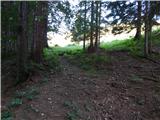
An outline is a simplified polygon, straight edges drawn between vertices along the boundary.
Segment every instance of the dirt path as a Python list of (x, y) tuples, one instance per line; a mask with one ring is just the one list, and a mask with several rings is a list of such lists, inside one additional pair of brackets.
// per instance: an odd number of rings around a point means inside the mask
[[(18, 109), (16, 111), (16, 120), (45, 120), (63, 120), (69, 118), (67, 119), (72, 119), (74, 118), (79, 119), (83, 119), (84, 120), (88, 118), (88, 119), (96, 115), (92, 112), (94, 112), (94, 110), (90, 96), (92, 96), (92, 91), (95, 91), (96, 84), (92, 80), (92, 78), (86, 75), (85, 75), (84, 71), (82, 71), (78, 68), (70, 64), (63, 58), (61, 58), (61, 64), (63, 67), (62, 73), (56, 76), (51, 74), (50, 73), (49, 81), (47, 84), (39, 89), (40, 93), (40, 94), (36, 100), (30, 101), (27, 105), (23, 105)], [(27, 110), (28, 106), (30, 106), (31, 109)], [(72, 114), (73, 111), (73, 116)]]
[[(157, 80), (160, 80), (160, 67), (153, 63), (141, 60), (137, 60), (133, 58), (131, 58), (126, 54), (121, 55), (121, 53), (112, 53), (111, 55), (116, 57), (113, 65), (107, 66), (106, 71), (102, 73), (89, 74), (74, 65), (70, 64), (64, 57), (61, 57), (61, 64), (63, 69), (61, 73), (57, 75), (49, 73), (49, 81), (44, 85), (39, 87), (40, 94), (38, 95), (37, 99), (33, 99), (33, 100), (21, 105), (20, 107), (15, 110), (15, 120), (160, 120), (160, 82)], [(149, 80), (147, 77), (143, 79), (136, 76), (145, 76), (150, 77), (153, 73), (157, 76), (156, 81)], [(124, 57), (120, 59), (119, 56), (123, 56)]]

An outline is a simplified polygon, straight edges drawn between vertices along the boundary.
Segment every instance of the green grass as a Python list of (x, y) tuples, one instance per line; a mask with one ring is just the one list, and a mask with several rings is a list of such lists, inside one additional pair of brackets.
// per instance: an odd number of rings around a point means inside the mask
[[(75, 45), (73, 49), (70, 49), (73, 47), (63, 49), (59, 51), (63, 51), (66, 57), (68, 57), (70, 62), (85, 70), (93, 72), (97, 70), (103, 69), (103, 66), (105, 66), (105, 64), (111, 63), (112, 60), (110, 56), (104, 55), (88, 54), (83, 52), (82, 49), (75, 48)], [(144, 57), (144, 36), (142, 36), (141, 39), (137, 40), (136, 40), (133, 38), (131, 38), (123, 40), (116, 40), (111, 42), (103, 43), (99, 46), (106, 51), (124, 51), (128, 52), (131, 56), (136, 57)], [(159, 38), (160, 36), (158, 36), (160, 33), (160, 29), (153, 31), (152, 36), (153, 45), (160, 45), (160, 41)], [(160, 57), (156, 55), (155, 58), (159, 58)]]
[(107, 64), (111, 62), (111, 57), (110, 57), (106, 55), (104, 56), (105, 55), (90, 54), (85, 53), (81, 52), (77, 52), (77, 53), (69, 55), (67, 54), (66, 56), (69, 60), (70, 62), (85, 70), (94, 72), (95, 70), (100, 69), (100, 66), (105, 66), (103, 65)]
[(60, 64), (59, 57), (58, 53), (54, 51), (54, 49), (47, 48), (45, 49), (44, 50), (43, 54), (46, 65), (51, 69), (55, 71), (60, 71)]
[(119, 40), (115, 40), (111, 42), (103, 43), (102, 43), (100, 47), (107, 50), (108, 51), (128, 51), (133, 44), (134, 44), (133, 39), (132, 37), (131, 39)]
[(74, 46), (60, 47), (53, 47), (49, 49), (53, 49), (52, 50), (53, 53), (58, 55), (67, 54), (72, 54), (72, 51), (74, 53), (76, 51), (82, 51), (82, 47), (80, 46), (78, 46), (74, 45)]
[[(81, 46), (72, 45), (74, 46), (60, 47), (55, 47), (47, 49), (44, 50), (44, 57), (47, 62), (48, 60), (48, 66), (50, 66), (55, 69), (59, 68), (59, 55), (63, 55), (67, 57), (71, 63), (72, 63), (85, 70), (93, 72), (93, 71), (98, 70), (102, 68), (103, 69), (102, 65), (103, 66), (105, 66), (105, 64), (111, 63), (112, 60), (110, 56), (104, 55), (90, 54), (84, 53)], [(103, 43), (99, 46), (106, 51), (124, 51), (128, 52), (131, 56), (136, 57), (144, 57), (144, 36), (142, 36), (141, 39), (137, 40), (133, 39), (135, 38), (130, 38), (123, 40), (116, 40), (111, 42)], [(153, 31), (152, 36), (152, 40), (154, 45), (160, 45), (159, 35), (160, 31), (160, 29)], [(155, 59), (157, 56), (156, 54)]]
[(152, 36), (153, 44), (158, 45), (160, 46), (160, 29), (156, 29), (158, 30), (153, 31)]
[(35, 98), (39, 93), (37, 88), (35, 87), (31, 87), (23, 91), (16, 91), (15, 96), (17, 98), (22, 99), (20, 98), (25, 98), (29, 100), (31, 100)]
[(143, 45), (143, 41), (142, 39), (138, 40), (135, 40), (132, 38), (128, 39), (122, 40), (117, 40), (110, 42), (101, 44), (101, 45), (100, 47), (105, 50), (108, 51), (128, 51), (131, 55), (136, 56), (143, 56), (143, 47), (144, 49)]
[[(111, 42), (103, 43), (99, 46), (103, 49), (107, 51), (127, 51), (133, 56), (139, 57), (143, 57), (144, 55), (144, 36), (142, 36), (141, 39), (137, 40), (134, 40), (134, 38), (131, 38), (123, 40), (115, 40)], [(159, 40), (160, 34), (160, 29), (158, 29), (152, 32), (152, 38), (151, 36), (153, 44), (154, 45), (160, 45), (160, 38)]]

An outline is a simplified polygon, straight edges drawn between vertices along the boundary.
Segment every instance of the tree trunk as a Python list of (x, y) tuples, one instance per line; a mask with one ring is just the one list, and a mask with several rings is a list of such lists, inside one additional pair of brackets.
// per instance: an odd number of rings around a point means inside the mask
[(44, 20), (43, 18), (44, 22), (44, 35), (43, 33), (44, 41), (43, 39), (44, 43), (44, 48), (47, 48), (48, 47), (47, 36), (48, 22), (48, 2), (47, 1), (43, 1), (43, 8)]
[(91, 26), (90, 24), (91, 29), (90, 40), (90, 45), (92, 49), (93, 47), (93, 26), (94, 12), (94, 1), (92, 1), (91, 6)]
[(149, 54), (153, 53), (152, 52), (152, 42), (151, 38), (152, 28), (152, 24), (154, 23), (152, 23), (155, 12), (155, 9), (156, 5), (155, 7), (153, 1), (150, 1), (150, 5), (148, 6), (150, 6), (149, 15), (148, 20), (149, 18), (149, 43), (148, 44)]
[(95, 39), (95, 50), (97, 50), (98, 44), (98, 26), (99, 28), (98, 21), (98, 16), (99, 18), (98, 12), (99, 8), (98, 10), (99, 6), (99, 1), (96, 1), (96, 26), (95, 24), (96, 28), (96, 29), (95, 33), (96, 31), (95, 36), (96, 34)]
[(94, 12), (94, 1), (91, 1), (91, 17), (90, 30), (91, 31), (90, 34), (90, 46), (88, 48), (88, 52), (94, 52), (93, 41), (93, 26)]
[(102, 4), (100, 0), (99, 7), (100, 5), (99, 10), (100, 8), (99, 13), (99, 20), (98, 25), (99, 23), (98, 27), (99, 25), (98, 32), (98, 44), (100, 47), (100, 30), (101, 18), (101, 6)]
[(27, 76), (26, 72), (25, 69), (26, 71), (27, 61), (27, 39), (26, 35), (27, 29), (27, 3), (26, 1), (21, 1), (20, 4), (19, 15), (20, 13), (20, 24), (18, 29), (18, 33), (17, 48), (17, 54), (18, 52), (17, 59), (18, 57), (17, 64), (17, 68), (18, 66), (17, 73), (17, 83), (22, 82), (25, 80), (26, 80)]
[(39, 1), (40, 2), (37, 2), (36, 14), (35, 18), (36, 16), (35, 21), (36, 19), (35, 24), (35, 30), (34, 35), (35, 33), (34, 41), (35, 41), (34, 56), (34, 61), (37, 63), (41, 63), (42, 59), (43, 47), (44, 47), (43, 43), (44, 45), (44, 18), (43, 14), (44, 16), (43, 9), (43, 2)]
[(86, 17), (87, 11), (86, 10), (87, 4), (86, 6), (86, 1), (84, 1), (85, 3), (85, 13), (84, 17), (85, 15), (84, 20), (84, 32), (83, 45), (83, 51), (85, 51), (85, 47), (86, 35)]
[(31, 49), (31, 57), (33, 60), (34, 56), (34, 52), (36, 43), (35, 40), (36, 35), (37, 31), (36, 33), (37, 27), (37, 25), (35, 19), (36, 18), (35, 15), (37, 9), (36, 8), (34, 12), (33, 10), (32, 16), (33, 14), (33, 22), (32, 20), (33, 24), (33, 31), (32, 36)]
[(147, 58), (149, 53), (148, 46), (148, 41), (149, 37), (148, 39), (149, 35), (148, 30), (149, 30), (149, 26), (147, 25), (149, 25), (148, 18), (148, 1), (145, 1), (145, 8), (146, 6), (145, 11), (145, 34), (144, 47), (144, 54)]
[(148, 30), (149, 28), (148, 33), (148, 51), (150, 55), (152, 52), (152, 42), (151, 38), (152, 28), (152, 18), (151, 20), (149, 16), (149, 23), (148, 28), (149, 26)]
[(141, 35), (141, 7), (142, 9), (141, 1), (136, 1), (138, 2), (138, 6), (137, 13), (138, 11), (137, 18), (136, 29), (137, 29), (135, 37), (135, 39), (140, 39)]

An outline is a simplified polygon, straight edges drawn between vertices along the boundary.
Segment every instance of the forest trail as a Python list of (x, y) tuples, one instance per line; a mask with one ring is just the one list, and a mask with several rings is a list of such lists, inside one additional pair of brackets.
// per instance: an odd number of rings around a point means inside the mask
[(73, 3), (73, 0), (54, 1), (36, 1), (31, 2), (25, 1), (16, 1), (2, 2), (1, 10), (2, 16), (2, 39), (1, 44), (2, 56), (2, 75), (1, 79), (2, 83), (1, 116), (1, 120), (160, 120), (160, 16), (160, 1), (117, 1), (113, 2), (103, 1), (77, 1)]
[[(35, 100), (31, 101), (26, 105), (22, 105), (19, 109), (17, 109), (15, 113), (16, 115), (16, 120), (22, 119), (25, 120), (54, 120), (77, 119), (81, 119), (83, 120), (89, 118), (87, 119), (93, 118), (94, 115), (95, 117), (94, 108), (91, 107), (95, 107), (92, 100), (91, 100), (92, 95), (94, 98), (94, 92), (96, 92), (96, 84), (92, 81), (95, 76), (92, 77), (85, 74), (85, 72), (81, 70), (77, 67), (72, 65), (63, 57), (61, 57), (61, 65), (63, 69), (62, 72), (55, 76), (51, 71), (49, 78), (49, 82), (45, 85), (41, 87), (40, 86), (39, 92), (40, 90), (40, 95)], [(25, 109), (29, 107), (31, 109)]]
[[(56, 75), (51, 71), (48, 76), (49, 81), (44, 84), (39, 86), (39, 94), (36, 99), (27, 102), (18, 107), (14, 110), (15, 116), (15, 120), (143, 120), (159, 120), (160, 116), (160, 82), (158, 81), (160, 78), (160, 67), (155, 64), (147, 60), (143, 60), (132, 58), (127, 53), (121, 52), (113, 52), (109, 54), (115, 58), (113, 64), (106, 66), (107, 68), (104, 72), (88, 73), (85, 71), (70, 63), (63, 55), (60, 59), (61, 66), (62, 68), (62, 72)], [(151, 75), (156, 77), (155, 81), (151, 80)], [(147, 78), (142, 78), (145, 76)]]

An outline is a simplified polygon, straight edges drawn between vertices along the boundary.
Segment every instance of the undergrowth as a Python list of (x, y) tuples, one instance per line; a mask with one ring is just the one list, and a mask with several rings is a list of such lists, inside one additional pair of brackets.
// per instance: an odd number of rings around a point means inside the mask
[[(111, 42), (103, 43), (102, 43), (100, 47), (105, 50), (108, 51), (126, 51), (130, 53), (130, 55), (134, 56), (135, 57), (143, 57), (144, 55), (144, 36), (141, 36), (141, 38), (136, 40), (133, 38), (131, 38), (123, 40), (115, 40)], [(152, 44), (156, 46), (160, 45), (160, 39), (159, 41), (160, 33), (160, 29), (158, 29), (152, 32)]]
[(1, 116), (1, 120), (13, 120), (13, 116), (11, 112), (7, 110), (6, 111), (2, 111)]
[(138, 40), (135, 40), (132, 38), (123, 40), (119, 41), (121, 40), (117, 40), (110, 42), (101, 44), (101, 45), (100, 47), (105, 50), (108, 51), (126, 51), (130, 53), (131, 55), (136, 56), (143, 56), (143, 43), (142, 39)]
[(106, 55), (105, 55), (89, 54), (85, 53), (82, 51), (76, 51), (78, 52), (73, 52), (69, 54), (64, 55), (69, 59), (69, 61), (72, 63), (85, 70), (89, 71), (94, 70), (92, 71), (97, 70), (98, 70), (102, 68), (102, 66), (107, 65), (105, 64), (111, 63), (111, 57), (110, 57)]
[(39, 95), (38, 88), (36, 87), (29, 87), (29, 88), (22, 90), (17, 90), (14, 95), (14, 96), (8, 103), (6, 107), (6, 110), (3, 110), (1, 114), (1, 119), (4, 120), (13, 120), (13, 114), (12, 110), (17, 107), (23, 105), (21, 104), (25, 104), (24, 100), (25, 101), (28, 100), (32, 100), (37, 97), (38, 93)]
[(49, 49), (52, 49), (53, 54), (62, 55), (66, 54), (70, 54), (74, 53), (78, 51), (82, 51), (82, 47), (80, 46), (74, 46), (76, 45), (72, 46), (60, 47), (54, 47)]
[(54, 49), (47, 48), (43, 50), (45, 51), (44, 52), (43, 57), (44, 55), (45, 64), (51, 69), (56, 71), (60, 71), (61, 67), (60, 69), (60, 64), (59, 57), (58, 53), (54, 52)]
[(48, 70), (56, 71), (56, 72), (60, 70), (60, 68), (59, 55), (55, 52), (54, 51), (54, 50), (49, 48), (45, 48), (43, 51), (43, 59), (42, 63), (37, 63), (32, 60), (31, 60), (29, 65), (28, 63), (25, 67), (26, 71), (26, 73), (33, 73), (37, 71), (42, 71), (44, 72)]

